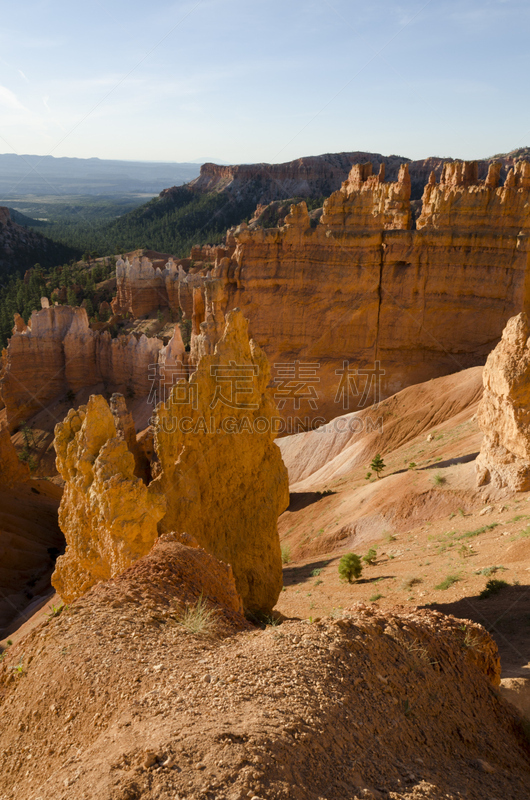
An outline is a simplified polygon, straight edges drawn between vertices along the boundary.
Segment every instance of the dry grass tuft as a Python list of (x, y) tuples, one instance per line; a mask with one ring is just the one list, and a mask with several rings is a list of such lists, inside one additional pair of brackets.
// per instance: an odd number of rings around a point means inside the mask
[(188, 632), (195, 635), (208, 636), (212, 636), (216, 635), (218, 624), (218, 616), (216, 610), (208, 607), (205, 599), (201, 595), (195, 604), (187, 605), (179, 622)]

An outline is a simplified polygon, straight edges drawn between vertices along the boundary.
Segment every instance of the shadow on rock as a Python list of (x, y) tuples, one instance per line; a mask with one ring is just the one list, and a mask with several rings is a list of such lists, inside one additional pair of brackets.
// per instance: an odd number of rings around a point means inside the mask
[[(490, 632), (498, 647), (501, 659), (502, 677), (530, 677), (530, 585), (505, 585), (497, 592), (483, 599), (479, 596), (465, 597), (452, 603), (433, 603), (428, 606), (431, 610), (436, 610), (466, 620), (471, 620), (480, 624)], [(502, 572), (493, 577), (502, 579)]]

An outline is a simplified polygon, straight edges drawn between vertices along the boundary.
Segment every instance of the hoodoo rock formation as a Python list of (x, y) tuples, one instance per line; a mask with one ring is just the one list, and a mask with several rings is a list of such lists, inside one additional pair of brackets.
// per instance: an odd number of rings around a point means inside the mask
[(11, 432), (22, 421), (44, 408), (55, 399), (70, 390), (74, 392), (103, 383), (109, 390), (131, 393), (138, 397), (146, 397), (150, 391), (152, 372), (149, 367), (158, 363), (158, 355), (164, 344), (157, 338), (122, 336), (113, 339), (108, 331), (100, 333), (90, 329), (86, 311), (83, 307), (53, 306), (33, 313), (27, 326), (18, 318), (7, 348), (4, 352), (0, 374), (0, 396), (5, 406), (7, 423)]
[(484, 393), (478, 412), (478, 422), (485, 435), (476, 464), (478, 485), (492, 484), (494, 488), (505, 488), (512, 491), (528, 491), (530, 486), (530, 329), (527, 314), (522, 313), (508, 321), (501, 341), (489, 356), (483, 373)]
[(478, 183), (478, 162), (457, 162), (445, 164), (439, 185), (433, 172), (424, 192), (422, 212), (417, 222), (417, 228), (452, 229), (466, 228), (471, 231), (493, 230), (496, 234), (504, 233), (514, 235), (530, 230), (530, 161), (521, 161), (509, 170), (503, 186), (499, 186), (502, 166), (501, 161), (490, 164), (486, 181)]
[(409, 167), (403, 163), (394, 181), (384, 181), (384, 167), (374, 176), (372, 162), (354, 165), (342, 187), (328, 198), (319, 217), (308, 213), (305, 203), (292, 206), (281, 227), (263, 228), (256, 221), (229, 231), (225, 246), (193, 248), (190, 259), (149, 260), (146, 256), (117, 262), (117, 295), (112, 305), (114, 313), (142, 315), (167, 307), (192, 328), (189, 353), (179, 333), (164, 352), (162, 340), (119, 336), (90, 330), (84, 309), (46, 308), (33, 314), (27, 329), (19, 318), (5, 356), (0, 386), (10, 430), (61, 393), (102, 382), (107, 390), (148, 397), (155, 367), (161, 372), (185, 372), (197, 364), (210, 337), (207, 327), (236, 307), (250, 320), (250, 331), (271, 362), (273, 389), (289, 433), (327, 421), (345, 412), (362, 408), (413, 384), (483, 363), (511, 316), (529, 308), (530, 161), (517, 161), (500, 186), (504, 165), (492, 162), (483, 181), (478, 162), (446, 163), (437, 184), (435, 171), (426, 187), (417, 229), (411, 229)]
[(63, 423), (56, 425), (55, 438), (58, 471), (66, 483), (59, 511), (59, 523), (67, 542), (66, 552), (58, 560), (51, 582), (66, 603), (85, 593), (93, 585), (119, 574), (151, 549), (157, 537), (157, 524), (164, 514), (166, 501), (135, 475), (135, 460), (127, 445), (125, 432), (120, 436), (116, 426), (119, 415), (114, 416), (104, 398), (93, 395), (87, 405), (71, 410)]
[[(88, 405), (71, 410), (55, 430), (57, 469), (66, 483), (58, 519), (68, 544), (65, 555), (58, 560), (52, 583), (66, 602), (85, 593), (93, 584), (117, 575), (152, 548), (158, 531), (188, 535), (215, 557), (231, 565), (244, 607), (252, 611), (272, 611), (282, 586), (282, 568), (277, 519), (289, 503), (288, 478), (275, 437), (276, 407), (267, 386), (271, 374), (264, 353), (248, 337), (248, 323), (238, 310), (230, 312), (226, 321), (215, 315), (215, 301), (203, 330), (197, 370), (174, 385), (167, 400), (157, 407), (154, 437), (157, 477), (146, 486), (149, 470), (143, 450), (137, 445), (133, 422), (122, 395), (114, 394), (110, 406), (102, 396), (91, 395)], [(184, 355), (176, 342), (172, 357)]]
[(155, 442), (162, 473), (153, 483), (167, 499), (167, 512), (159, 525), (162, 531), (186, 531), (217, 558), (231, 564), (239, 593), (246, 608), (252, 611), (271, 611), (282, 588), (282, 566), (276, 520), (289, 504), (287, 471), (275, 442), (274, 419), (277, 413), (272, 394), (267, 388), (270, 372), (265, 353), (248, 336), (248, 323), (238, 309), (228, 313), (224, 330), (211, 313), (206, 320), (200, 363), (188, 382), (181, 380), (173, 390), (168, 400), (157, 407)]

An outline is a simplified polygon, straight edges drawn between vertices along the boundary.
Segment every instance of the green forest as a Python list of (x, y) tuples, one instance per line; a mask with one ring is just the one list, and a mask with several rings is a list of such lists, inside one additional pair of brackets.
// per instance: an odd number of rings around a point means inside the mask
[(108, 258), (101, 262), (91, 263), (91, 257), (85, 254), (84, 263), (78, 264), (73, 263), (47, 269), (37, 263), (28, 273), (25, 278), (14, 276), (4, 285), (0, 294), (0, 347), (4, 347), (12, 331), (14, 314), (19, 313), (27, 322), (33, 311), (41, 308), (40, 298), (45, 296), (52, 302), (65, 303), (72, 306), (83, 305), (90, 319), (99, 319), (97, 309), (100, 303), (112, 300), (110, 291), (105, 288), (97, 288), (97, 284), (112, 276), (115, 269), (115, 258)]
[[(12, 219), (46, 237), (42, 239), (43, 249), (24, 253), (25, 258), (0, 272), (0, 346), (5, 346), (13, 327), (13, 316), (16, 311), (27, 321), (32, 311), (40, 308), (40, 298), (45, 295), (50, 301), (85, 306), (90, 318), (97, 318), (96, 309), (102, 301), (111, 299), (109, 290), (96, 289), (97, 284), (111, 276), (115, 265), (115, 256), (136, 249), (150, 249), (180, 257), (188, 256), (192, 245), (223, 242), (228, 228), (250, 218), (254, 212), (260, 191), (259, 180), (248, 185), (244, 194), (235, 198), (226, 193), (197, 194), (186, 186), (175, 187), (116, 218), (115, 214), (135, 202), (129, 198), (80, 198), (67, 202), (52, 198), (32, 199), (20, 204), (26, 213), (13, 210)], [(266, 218), (266, 226), (279, 225), (293, 199), (273, 204)], [(307, 201), (310, 210), (321, 205), (324, 197)], [(47, 214), (45, 219), (32, 219), (27, 212)]]
[(255, 201), (247, 197), (235, 200), (224, 194), (198, 194), (185, 186), (174, 188), (166, 194), (155, 198), (145, 204), (111, 220), (89, 213), (87, 209), (40, 225), (35, 229), (57, 242), (73, 248), (81, 252), (97, 250), (101, 255), (112, 255), (140, 248), (151, 249), (181, 257), (187, 256), (193, 244), (217, 243), (223, 240), (227, 228), (250, 217), (255, 207)]

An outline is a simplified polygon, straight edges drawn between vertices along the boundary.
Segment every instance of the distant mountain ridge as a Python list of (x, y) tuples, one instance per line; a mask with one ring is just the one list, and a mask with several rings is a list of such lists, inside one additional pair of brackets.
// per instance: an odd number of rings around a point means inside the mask
[(149, 162), (75, 158), (31, 155), (0, 154), (0, 199), (5, 199), (13, 195), (61, 195), (65, 194), (84, 195), (108, 195), (134, 193), (149, 193), (156, 194), (169, 185), (181, 185), (195, 178), (199, 172), (199, 166), (193, 163)]
[[(192, 190), (199, 193), (222, 192), (238, 196), (249, 191), (257, 191), (260, 195), (258, 202), (265, 203), (290, 197), (310, 197), (327, 196), (338, 189), (347, 176), (352, 164), (371, 162), (376, 173), (381, 164), (385, 163), (385, 173), (387, 181), (396, 181), (400, 165), (407, 162), (411, 179), (411, 200), (420, 199), (431, 172), (439, 179), (444, 163), (458, 160), (450, 157), (431, 157), (421, 160), (412, 160), (408, 157), (396, 155), (385, 156), (379, 153), (354, 151), (298, 158), (292, 161), (278, 164), (257, 163), (224, 166), (211, 163), (201, 165), (200, 175), (188, 184)], [(500, 177), (505, 177), (507, 169), (520, 159), (529, 157), (530, 148), (520, 148), (509, 153), (501, 154), (485, 159), (477, 159), (480, 179), (486, 178), (489, 164), (495, 160), (502, 161), (504, 170)]]

